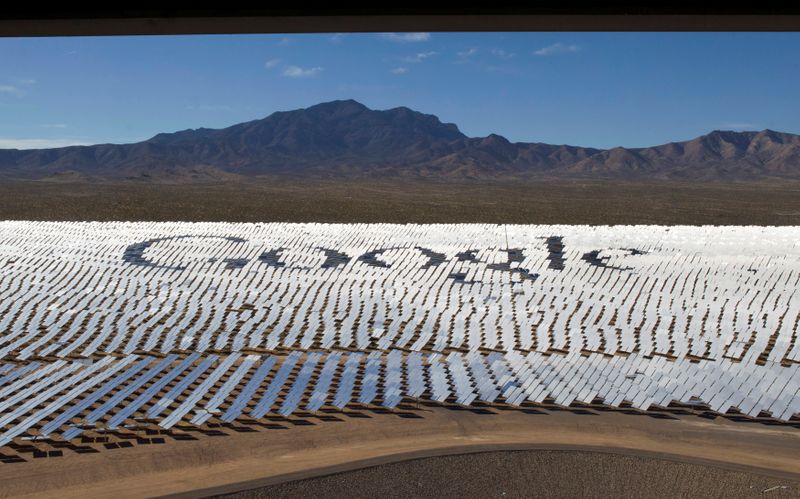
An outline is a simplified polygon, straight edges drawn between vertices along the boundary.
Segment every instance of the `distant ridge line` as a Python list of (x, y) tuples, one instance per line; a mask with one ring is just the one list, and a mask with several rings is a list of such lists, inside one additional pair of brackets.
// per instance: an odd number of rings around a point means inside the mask
[(466, 137), (455, 124), (442, 122), (436, 116), (401, 107), (385, 110), (372, 110), (353, 99), (325, 102), (303, 109), (273, 113), (266, 117), (220, 129), (199, 128), (158, 134), (148, 140), (130, 144), (105, 144), (29, 150), (0, 149), (0, 177), (60, 181), (105, 180), (168, 181), (215, 180), (222, 181), (262, 176), (288, 176), (298, 178), (408, 178), (478, 180), (540, 177), (663, 180), (758, 180), (770, 178), (800, 179), (800, 135), (769, 130), (736, 132), (716, 130), (694, 139), (641, 148), (618, 147), (607, 149), (529, 142), (511, 142), (496, 133), (483, 137)]

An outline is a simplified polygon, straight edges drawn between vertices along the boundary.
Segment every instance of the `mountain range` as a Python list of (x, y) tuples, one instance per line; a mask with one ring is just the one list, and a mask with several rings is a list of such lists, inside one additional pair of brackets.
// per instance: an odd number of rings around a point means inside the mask
[(565, 178), (724, 180), (755, 180), (769, 178), (800, 178), (800, 135), (771, 131), (715, 131), (692, 140), (642, 148), (618, 148), (606, 149), (538, 143), (511, 142), (497, 134), (479, 138), (466, 137), (455, 124), (443, 123), (435, 116), (402, 107), (386, 110), (373, 110), (353, 100), (338, 100), (288, 112), (275, 112), (268, 117), (219, 129), (202, 128), (159, 134), (143, 142), (30, 150), (0, 149), (0, 175), (6, 178), (87, 180), (92, 179), (166, 181), (201, 179), (229, 180), (260, 176), (284, 176), (296, 178), (389, 177), (461, 179), (468, 180), (538, 177)]

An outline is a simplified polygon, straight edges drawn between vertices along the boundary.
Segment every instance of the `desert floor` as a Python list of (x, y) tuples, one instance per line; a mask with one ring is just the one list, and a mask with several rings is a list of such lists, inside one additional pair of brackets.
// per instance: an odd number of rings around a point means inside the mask
[(45, 459), (0, 466), (3, 496), (32, 495), (70, 497), (137, 497), (187, 493), (191, 496), (221, 494), (413, 458), (478, 451), (519, 449), (584, 450), (671, 460), (760, 475), (794, 483), (800, 480), (800, 431), (793, 425), (772, 425), (753, 422), (736, 422), (719, 417), (710, 420), (696, 415), (664, 414), (659, 417), (631, 412), (572, 409), (541, 408), (518, 409), (480, 408), (472, 410), (421, 405), (411, 411), (422, 417), (407, 418), (385, 411), (352, 411), (327, 422), (309, 415), (302, 424), (249, 425), (253, 432), (240, 432), (233, 428), (222, 428), (223, 436), (206, 436), (193, 440)]

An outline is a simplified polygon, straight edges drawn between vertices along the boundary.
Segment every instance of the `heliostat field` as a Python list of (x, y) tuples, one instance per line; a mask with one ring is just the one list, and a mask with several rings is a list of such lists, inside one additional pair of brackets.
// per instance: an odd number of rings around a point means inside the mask
[(678, 406), (788, 422), (800, 412), (800, 345), (797, 328), (800, 318), (800, 229), (792, 227), (721, 227), (494, 225), (426, 225), (2, 222), (0, 226), (0, 441), (5, 461), (31, 441), (76, 442), (83, 434), (142, 427), (167, 429), (374, 406), (395, 410), (411, 400), (467, 405), (588, 404), (649, 410)]

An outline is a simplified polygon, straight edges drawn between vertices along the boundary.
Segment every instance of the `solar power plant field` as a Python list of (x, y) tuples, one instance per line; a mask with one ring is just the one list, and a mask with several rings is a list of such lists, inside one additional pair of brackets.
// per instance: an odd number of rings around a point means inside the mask
[(515, 407), (545, 404), (650, 410), (673, 408), (787, 422), (800, 414), (800, 285), (800, 227), (770, 227), (242, 224), (218, 223), (89, 223), (1, 222), (0, 237), (0, 459), (18, 461), (21, 451), (59, 455), (61, 446), (80, 451), (88, 436), (147, 428), (149, 433), (290, 416), (299, 413), (332, 413), (361, 406), (398, 410), (414, 402)]

